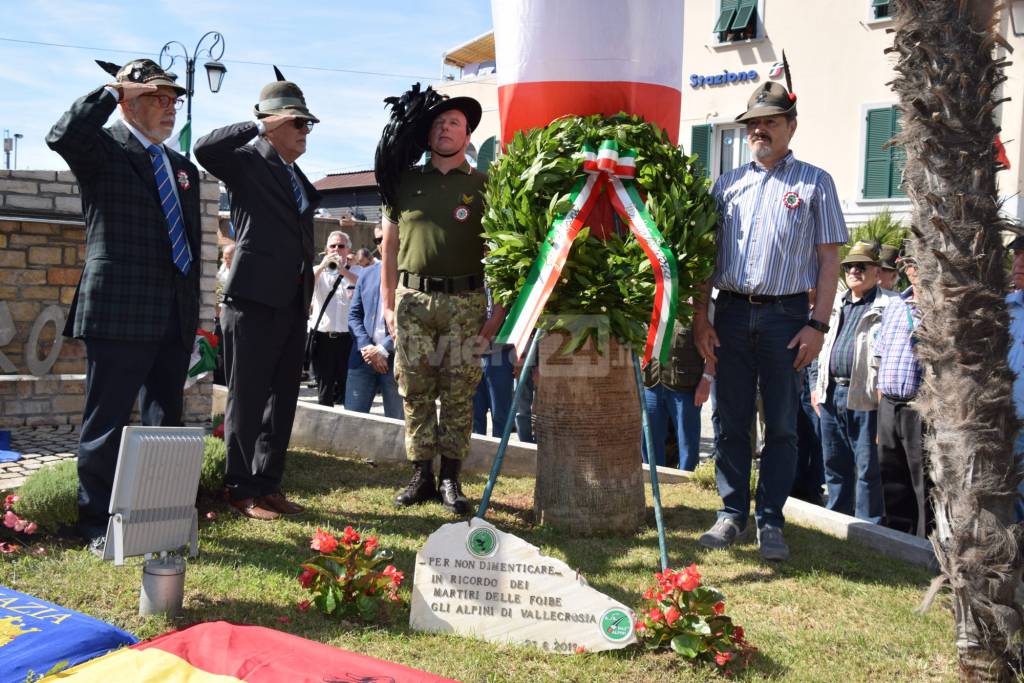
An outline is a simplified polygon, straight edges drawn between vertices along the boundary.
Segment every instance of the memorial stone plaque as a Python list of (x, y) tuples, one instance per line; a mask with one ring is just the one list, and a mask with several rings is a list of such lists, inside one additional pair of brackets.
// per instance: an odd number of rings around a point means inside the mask
[(495, 642), (532, 645), (549, 652), (571, 654), (581, 650), (594, 651), (618, 649), (635, 642), (633, 612), (622, 604), (590, 587), (587, 582), (563, 561), (542, 555), (537, 547), (478, 518), (445, 525), (430, 535), (416, 559), (410, 619), (412, 629), (435, 632), (451, 632)]

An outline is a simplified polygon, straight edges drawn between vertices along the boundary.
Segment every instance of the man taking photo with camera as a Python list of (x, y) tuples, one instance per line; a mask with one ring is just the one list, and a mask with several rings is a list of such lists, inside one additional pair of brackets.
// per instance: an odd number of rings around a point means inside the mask
[(348, 309), (361, 267), (355, 264), (349, 236), (342, 231), (332, 231), (328, 237), (322, 261), (313, 270), (315, 281), (309, 325), (312, 337), (310, 357), (317, 380), (319, 405), (331, 406), (344, 401), (348, 359), (352, 344), (348, 323)]

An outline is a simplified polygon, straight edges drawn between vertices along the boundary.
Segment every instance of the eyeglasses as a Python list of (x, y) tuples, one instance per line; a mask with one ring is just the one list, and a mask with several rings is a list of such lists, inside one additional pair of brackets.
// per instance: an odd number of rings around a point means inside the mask
[(309, 132), (313, 131), (314, 123), (312, 120), (298, 119), (298, 118), (293, 120), (293, 124), (296, 129), (300, 130), (304, 128)]
[(343, 249), (348, 247), (348, 245), (344, 243), (337, 243), (335, 244), (331, 244), (327, 245), (328, 250), (329, 249)]
[(379, 245), (382, 243), (383, 239), (382, 237), (374, 237), (373, 241), (375, 245)]
[(184, 98), (179, 97), (177, 98), (162, 94), (150, 94), (146, 95), (142, 95), (139, 97), (147, 97), (156, 99), (158, 105), (162, 108), (167, 108), (173, 103), (175, 110), (180, 110), (184, 103)]

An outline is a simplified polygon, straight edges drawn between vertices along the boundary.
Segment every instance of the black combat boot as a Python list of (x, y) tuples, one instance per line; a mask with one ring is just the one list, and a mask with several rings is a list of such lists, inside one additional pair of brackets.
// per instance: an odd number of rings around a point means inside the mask
[(448, 510), (459, 515), (466, 515), (471, 511), (468, 499), (464, 496), (459, 479), (459, 474), (462, 461), (442, 456), (439, 477), (439, 489), (443, 506)]
[(425, 502), (436, 500), (438, 495), (432, 469), (432, 459), (413, 462), (415, 470), (412, 478), (404, 490), (395, 497), (395, 504), (400, 507), (415, 505)]

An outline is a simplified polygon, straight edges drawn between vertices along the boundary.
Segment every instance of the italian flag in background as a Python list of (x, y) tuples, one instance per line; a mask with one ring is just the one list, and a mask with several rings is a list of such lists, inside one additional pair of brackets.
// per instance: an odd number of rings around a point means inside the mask
[(502, 142), (509, 142), (518, 130), (547, 126), (557, 116), (601, 114), (612, 115), (622, 111), (635, 114), (667, 130), (672, 143), (676, 144), (679, 132), (682, 74), (683, 0), (492, 0), (491, 7), (495, 32), (496, 66)]

